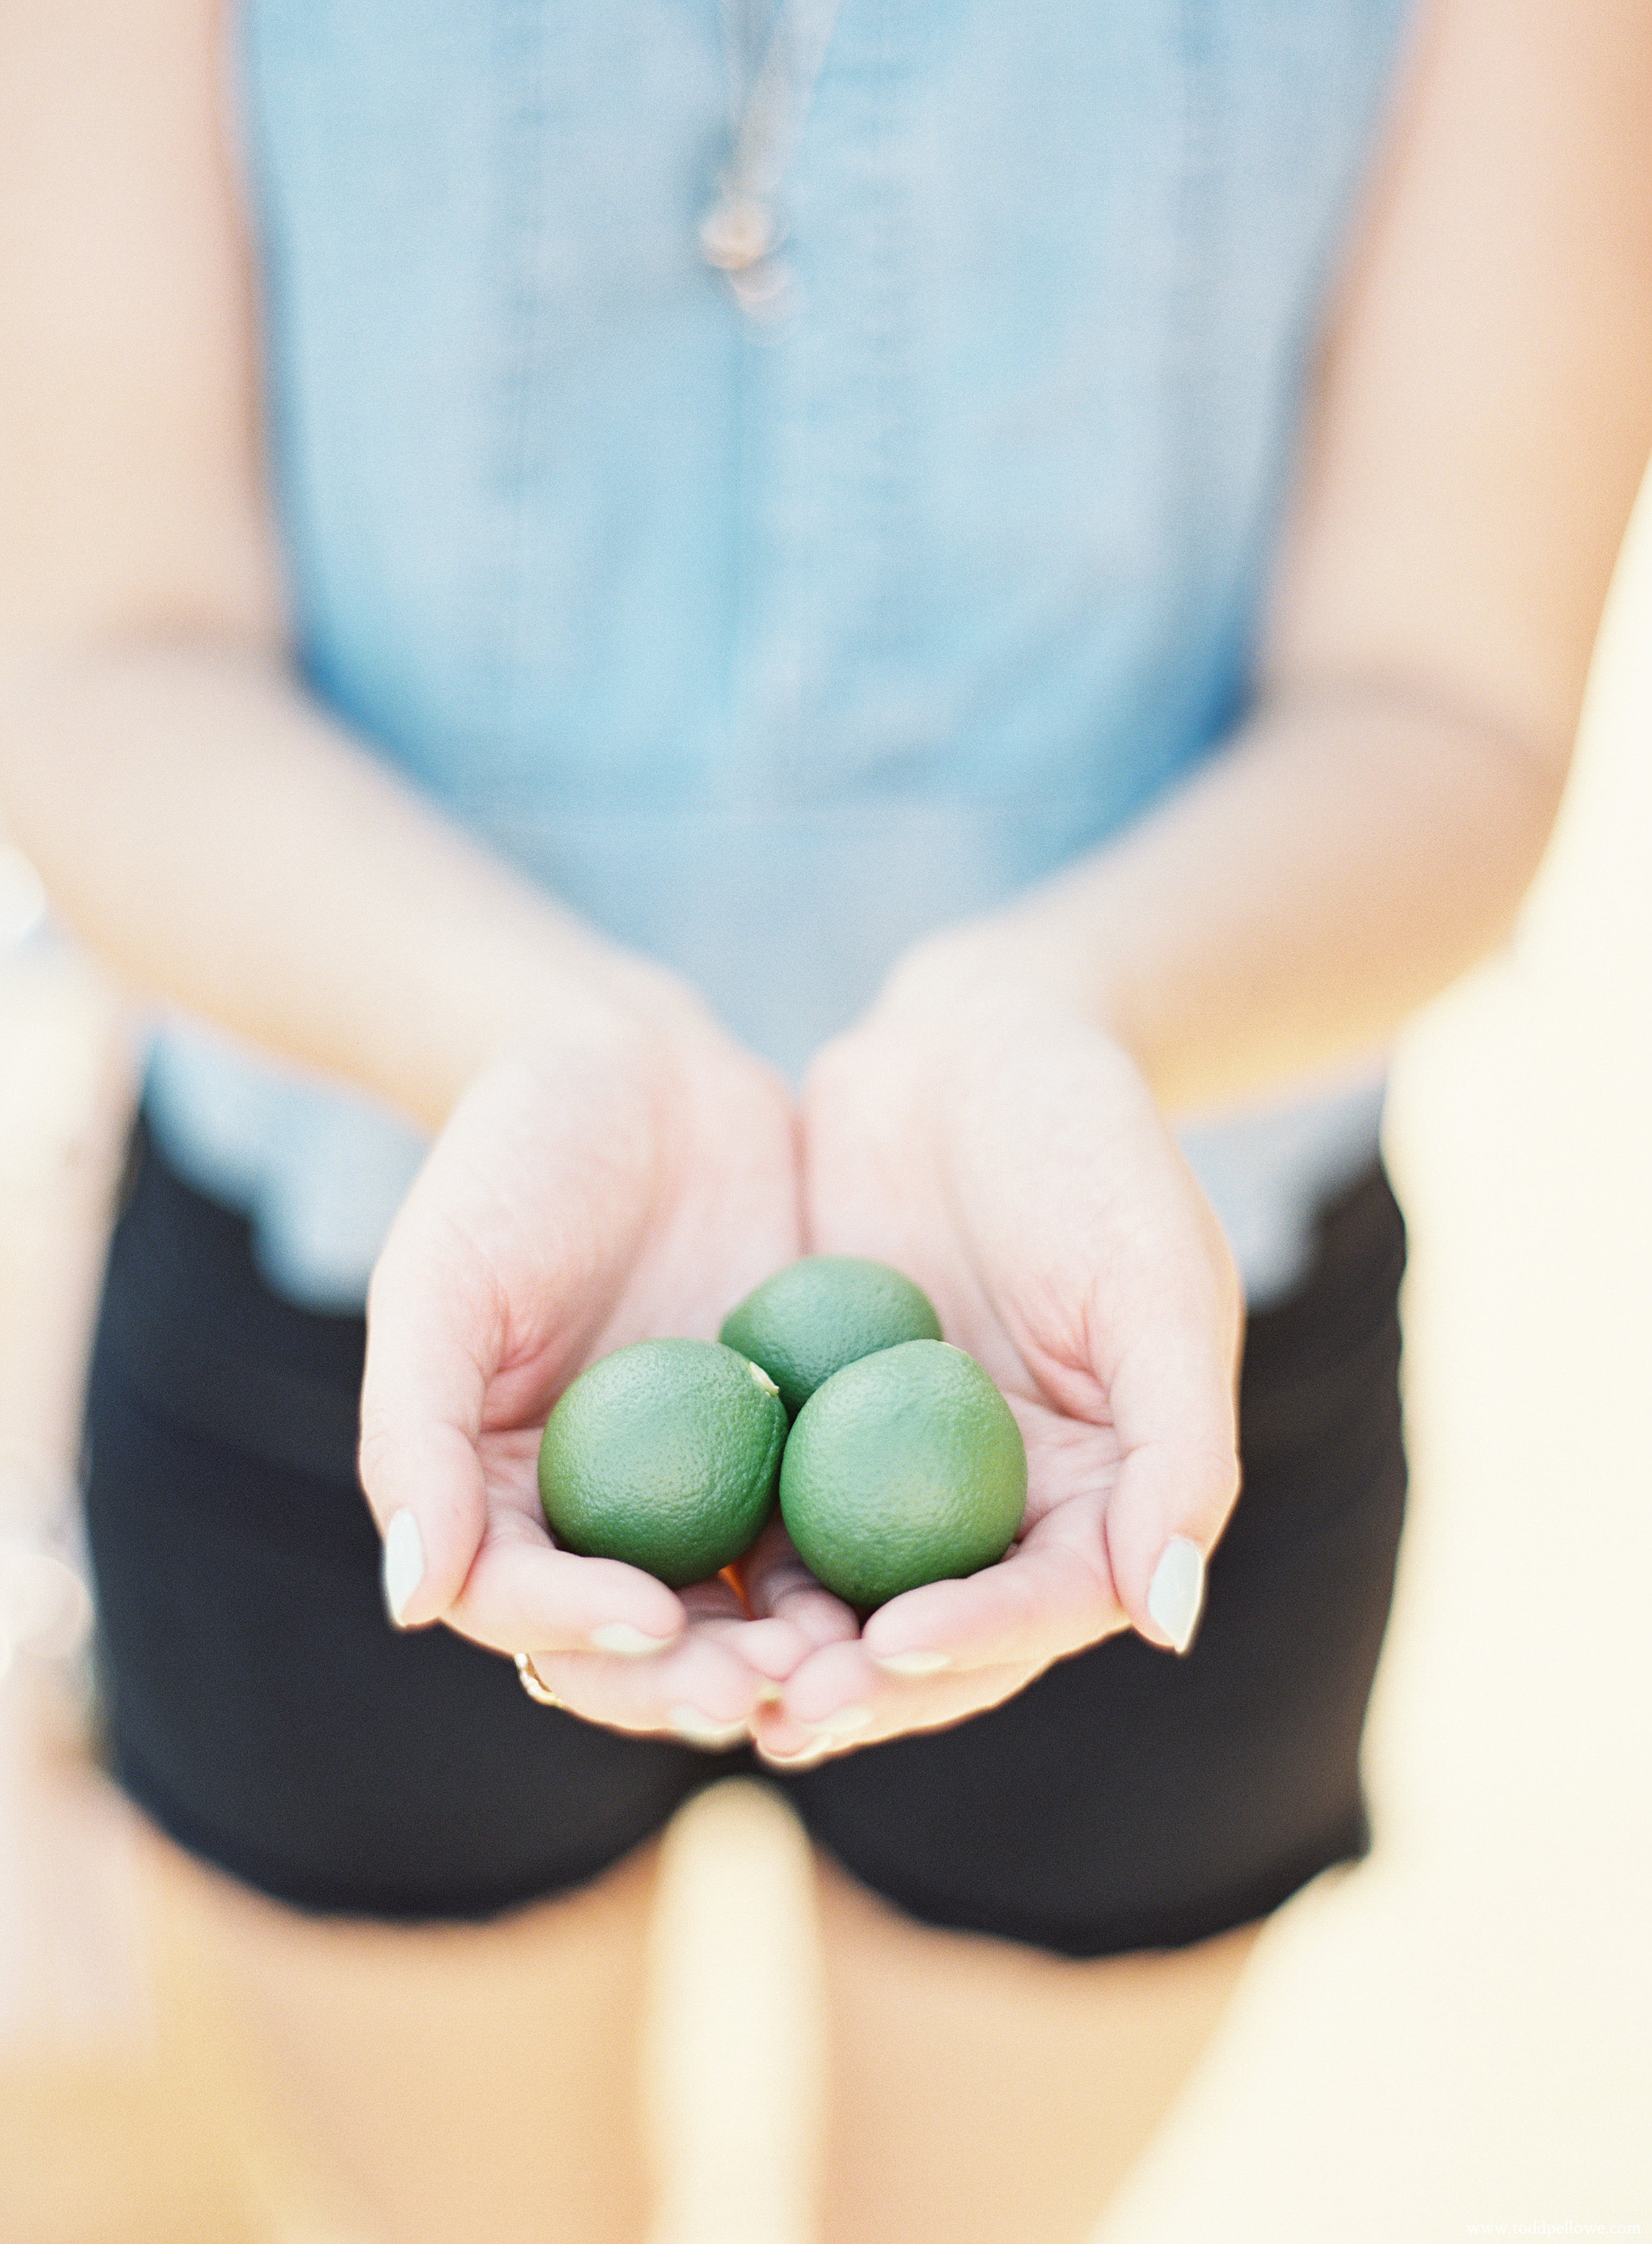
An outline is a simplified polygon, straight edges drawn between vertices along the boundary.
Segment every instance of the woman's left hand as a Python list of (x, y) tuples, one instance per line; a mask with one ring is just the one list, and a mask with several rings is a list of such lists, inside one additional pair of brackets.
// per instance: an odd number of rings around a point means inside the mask
[[(1021, 1530), (1004, 1559), (970, 1578), (930, 1584), (891, 1599), (852, 1637), (806, 1656), (753, 1727), (761, 1750), (789, 1764), (958, 1720), (1011, 1697), (1053, 1662), (1131, 1626), (1153, 1643), (1184, 1648), (1198, 1613), (1204, 1556), (1219, 1534), (1237, 1490), (1235, 1387), (1242, 1307), (1222, 1234), (1127, 1052), (1070, 1002), (973, 940), (929, 945), (862, 1023), (821, 1053), (804, 1091), (806, 1218), (810, 1251), (872, 1255), (906, 1271), (932, 1296), (947, 1337), (978, 1360), (1006, 1396), (1026, 1439), (1030, 1490)], [(787, 1573), (770, 1565), (768, 1583), (783, 1590)]]

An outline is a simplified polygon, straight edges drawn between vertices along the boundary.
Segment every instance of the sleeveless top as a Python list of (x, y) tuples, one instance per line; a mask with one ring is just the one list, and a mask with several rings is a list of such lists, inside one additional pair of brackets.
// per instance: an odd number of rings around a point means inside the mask
[[(843, 0), (781, 191), (800, 307), (775, 340), (759, 338), (699, 253), (696, 231), (729, 152), (729, 67), (716, 0), (246, 0), (235, 54), (244, 159), (263, 261), (270, 452), (305, 679), (320, 700), (458, 821), (616, 937), (683, 970), (743, 1039), (792, 1071), (867, 1003), (895, 954), (923, 931), (985, 909), (1117, 831), (1213, 751), (1240, 713), (1310, 350), (1398, 55), (1405, 0)], [(331, 1309), (359, 1303), (378, 1243), (422, 1152), (417, 1133), (376, 1103), (174, 1018), (156, 1034), (146, 1096), (162, 1147), (200, 1187), (251, 1214), (264, 1274), (294, 1300)], [(1183, 1133), (1257, 1300), (1297, 1274), (1312, 1211), (1374, 1152), (1381, 1085), (1370, 1080)]]

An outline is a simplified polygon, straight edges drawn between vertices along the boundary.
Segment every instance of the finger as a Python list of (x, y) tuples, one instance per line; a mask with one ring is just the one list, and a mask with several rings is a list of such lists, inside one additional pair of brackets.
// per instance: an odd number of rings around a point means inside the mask
[(767, 1757), (780, 1761), (811, 1758), (868, 1742), (878, 1734), (878, 1700), (890, 1694), (856, 1640), (840, 1640), (821, 1647), (804, 1661), (783, 1687), (780, 1700), (761, 1709), (753, 1727), (754, 1737)]
[(1027, 1685), (1037, 1670), (1010, 1664), (904, 1682), (877, 1671), (859, 1645), (834, 1645), (814, 1654), (788, 1683), (778, 1702), (759, 1707), (752, 1723), (753, 1738), (763, 1757), (777, 1766), (804, 1766), (892, 1738), (945, 1727), (1000, 1702)]
[(694, 1626), (727, 1646), (776, 1689), (816, 1647), (808, 1636), (793, 1624), (774, 1617), (754, 1620), (743, 1619), (695, 1621)]
[(460, 1632), (498, 1651), (552, 1649), (646, 1659), (674, 1644), (684, 1632), (687, 1617), (681, 1599), (652, 1576), (616, 1560), (584, 1557), (558, 1549), (531, 1521), (497, 1509), (464, 1587), (443, 1617)]
[(1100, 1498), (1065, 1505), (1007, 1558), (972, 1577), (928, 1585), (891, 1600), (869, 1619), (859, 1642), (819, 1653), (798, 1669), (755, 1734), (762, 1750), (775, 1760), (838, 1750), (954, 1721), (1002, 1700), (1053, 1663), (1127, 1626), (1107, 1574)]
[(1104, 1512), (1107, 1565), (1117, 1595), (1134, 1627), (1149, 1641), (1184, 1653), (1189, 1647), (1202, 1605), (1206, 1556), (1218, 1538), (1237, 1493), (1239, 1477), (1232, 1355), (1218, 1328), (1185, 1321), (1175, 1328), (1143, 1334), (1120, 1363), (1109, 1396), (1123, 1457)]
[(747, 1616), (747, 1609), (735, 1587), (721, 1573), (679, 1592), (680, 1600), (692, 1620), (743, 1620)]
[(811, 1639), (792, 1622), (773, 1615), (753, 1619), (737, 1588), (721, 1574), (681, 1592), (681, 1600), (689, 1615), (691, 1625), (727, 1645), (772, 1685), (785, 1680), (813, 1647)]
[[(740, 1590), (723, 1574), (680, 1593), (693, 1626), (724, 1643), (773, 1686), (783, 1681), (818, 1643), (828, 1639), (818, 1626), (812, 1631), (798, 1624), (797, 1614), (809, 1615), (813, 1608), (801, 1592), (789, 1599), (785, 1612), (751, 1607), (740, 1592), (751, 1587), (742, 1571)], [(836, 1607), (801, 1566), (793, 1553), (793, 1563), (814, 1589), (816, 1600)], [(853, 1615), (838, 1607), (848, 1632), (854, 1629)]]
[(763, 1680), (725, 1645), (696, 1628), (656, 1660), (626, 1662), (593, 1653), (534, 1650), (531, 1655), (535, 1673), (567, 1710), (606, 1727), (633, 1733), (674, 1737), (708, 1750), (725, 1750), (744, 1740), (765, 1686)]
[(904, 1680), (1011, 1664), (1035, 1671), (1128, 1625), (1108, 1573), (1100, 1501), (1065, 1505), (1006, 1558), (969, 1578), (940, 1581), (905, 1592), (878, 1610), (867, 1623), (862, 1638), (868, 1658), (883, 1673)]
[(1237, 1491), (1236, 1371), (1243, 1309), (1236, 1274), (1209, 1209), (1188, 1181), (1188, 1200), (1151, 1267), (1108, 1287), (1123, 1299), (1093, 1299), (1087, 1328), (1092, 1366), (1106, 1399), (1119, 1462), (1104, 1507), (1106, 1569), (1130, 1623), (1148, 1642), (1188, 1650), (1202, 1603), (1205, 1557), (1218, 1538)]
[(741, 1576), (753, 1618), (770, 1617), (789, 1622), (811, 1646), (851, 1639), (860, 1632), (853, 1610), (823, 1587), (801, 1559), (777, 1513), (757, 1544), (741, 1563)]
[(1190, 1649), (1203, 1608), (1207, 1561), (1237, 1492), (1237, 1463), (1218, 1457), (1199, 1461), (1157, 1446), (1133, 1453), (1126, 1461), (1106, 1521), (1111, 1567), (1131, 1624), (1146, 1639), (1181, 1653)]
[(456, 1267), (437, 1270), (416, 1238), (393, 1234), (374, 1274), (368, 1310), (368, 1344), (361, 1406), (360, 1477), (384, 1540), (383, 1579), (386, 1604), (397, 1626), (416, 1626), (438, 1619), (459, 1595), (481, 1544), (489, 1513), (477, 1445), (489, 1375), (497, 1362), (502, 1336), (500, 1308), (474, 1265), (460, 1256)]

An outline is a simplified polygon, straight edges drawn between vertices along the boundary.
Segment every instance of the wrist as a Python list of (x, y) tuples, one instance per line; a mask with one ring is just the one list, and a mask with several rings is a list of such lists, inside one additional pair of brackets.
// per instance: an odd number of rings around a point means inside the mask
[(545, 927), (478, 937), (446, 955), (434, 977), (425, 1017), (433, 1026), (423, 1104), (425, 1119), (438, 1127), (477, 1077), (507, 1058), (527, 1052), (599, 1054), (627, 1064), (651, 1051), (659, 1054), (714, 1025), (694, 991), (670, 971), (556, 915)]
[(1121, 993), (1113, 990), (1094, 945), (1063, 911), (1041, 898), (939, 932), (914, 945), (894, 963), (870, 1017), (907, 1035), (921, 1024), (956, 1022), (966, 1035), (993, 1021), (1014, 1028), (1042, 1024), (1070, 1031), (1080, 1026), (1127, 1044)]

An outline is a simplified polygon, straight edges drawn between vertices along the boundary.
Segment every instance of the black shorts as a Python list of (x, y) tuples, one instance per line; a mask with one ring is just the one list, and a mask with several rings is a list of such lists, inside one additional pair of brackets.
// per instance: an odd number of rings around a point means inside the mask
[[(696, 1789), (755, 1761), (619, 1735), (529, 1703), (509, 1662), (439, 1627), (400, 1636), (379, 1601), (379, 1544), (353, 1464), (364, 1329), (359, 1317), (312, 1315), (274, 1297), (254, 1273), (245, 1222), (185, 1186), (140, 1132), (110, 1263), (90, 1387), (87, 1515), (98, 1598), (101, 1699), (109, 1762), (130, 1795), (183, 1847), (298, 1908), (397, 1919), (475, 1918), (579, 1886), (656, 1832)], [(1373, 1169), (1323, 1214), (1311, 1274), (1290, 1297), (1251, 1320), (1241, 1395), (1245, 1492), (1211, 1562), (1205, 1620), (1185, 1659), (1124, 1635), (1058, 1665), (1010, 1702), (946, 1732), (877, 1745), (798, 1775), (772, 1775), (814, 1836), (854, 1877), (917, 1918), (1085, 1957), (1191, 1942), (1256, 1918), (1369, 1842), (1357, 1768), (1359, 1735), (1390, 1604), (1405, 1479), (1396, 1382), (1404, 1227), (1385, 1176)]]

